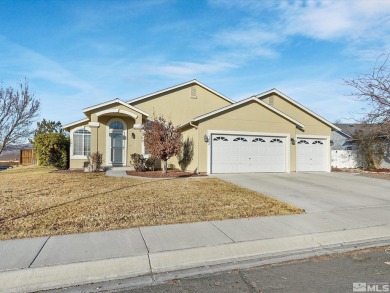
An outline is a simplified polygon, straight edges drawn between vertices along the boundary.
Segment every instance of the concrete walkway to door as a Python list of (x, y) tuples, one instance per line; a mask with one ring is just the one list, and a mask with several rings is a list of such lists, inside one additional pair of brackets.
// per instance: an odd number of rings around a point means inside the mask
[(359, 209), (373, 207), (390, 207), (390, 181), (360, 176), (358, 174), (342, 173), (305, 173), (255, 173), (233, 174), (224, 174), (212, 175), (224, 180), (259, 192), (304, 209), (308, 213), (324, 211), (332, 211), (350, 209)]

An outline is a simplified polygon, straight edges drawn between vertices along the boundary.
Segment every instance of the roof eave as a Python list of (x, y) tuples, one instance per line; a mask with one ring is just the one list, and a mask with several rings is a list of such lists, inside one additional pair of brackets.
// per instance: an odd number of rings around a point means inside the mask
[(304, 129), (304, 125), (300, 122), (294, 119), (286, 114), (267, 104), (260, 100), (254, 96), (253, 96), (230, 105), (221, 108), (204, 115), (199, 116), (194, 118), (191, 122), (196, 122), (225, 111), (239, 106), (246, 103), (250, 101), (254, 101), (260, 104), (275, 113), (283, 117), (302, 129)]
[(84, 122), (87, 122), (91, 119), (87, 118), (83, 118), (85, 119), (81, 119), (65, 125), (61, 127), (65, 130), (68, 129), (73, 126)]
[(86, 113), (99, 108), (102, 107), (115, 103), (118, 103), (134, 111), (147, 117), (149, 116), (149, 114), (133, 106), (132, 106), (125, 102), (119, 99), (116, 99), (101, 103), (94, 106), (83, 109), (83, 113)]
[(127, 101), (127, 103), (134, 103), (154, 96), (160, 94), (179, 88), (193, 83), (198, 85), (206, 89), (220, 97), (233, 104), (236, 102), (232, 100), (218, 92), (214, 90), (200, 82), (195, 79), (192, 80), (175, 86), (174, 86), (158, 91), (130, 100)]

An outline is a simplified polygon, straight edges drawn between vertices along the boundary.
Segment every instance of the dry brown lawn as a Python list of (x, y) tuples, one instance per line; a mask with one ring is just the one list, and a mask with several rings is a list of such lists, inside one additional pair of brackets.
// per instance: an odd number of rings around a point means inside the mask
[(46, 168), (34, 168), (20, 167), (12, 170), (0, 172), (0, 239), (8, 239), (120, 229), (133, 227), (202, 221), (301, 213), (302, 210), (250, 190), (213, 178), (153, 179), (133, 179), (108, 177), (101, 173), (97, 174), (89, 173), (72, 173), (66, 174), (50, 173), (54, 169)]

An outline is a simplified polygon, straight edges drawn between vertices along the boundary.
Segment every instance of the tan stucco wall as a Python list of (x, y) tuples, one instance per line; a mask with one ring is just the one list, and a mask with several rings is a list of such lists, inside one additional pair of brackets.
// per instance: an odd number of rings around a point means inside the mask
[(308, 135), (331, 136), (331, 128), (315, 117), (305, 112), (301, 109), (289, 102), (275, 94), (273, 94), (261, 99), (269, 105), (269, 99), (272, 95), (274, 102), (273, 107), (281, 111), (291, 117), (300, 122), (305, 126), (304, 131), (297, 129), (297, 135), (302, 134)]
[[(156, 117), (163, 115), (165, 119), (170, 119), (175, 126), (189, 121), (191, 119), (230, 104), (231, 103), (200, 86), (192, 84), (170, 92), (165, 93), (137, 102), (129, 103), (132, 105), (150, 114), (149, 119), (153, 119), (154, 114)], [(191, 88), (192, 86), (196, 88), (196, 99), (191, 97)]]
[[(192, 160), (190, 164), (187, 166), (186, 171), (197, 173), (198, 171), (198, 142), (198, 132), (196, 128), (191, 127), (187, 127), (187, 128), (182, 129), (182, 133), (183, 141), (187, 139), (187, 136), (190, 140), (192, 139), (194, 146), (193, 144), (194, 150), (194, 155)], [(173, 157), (168, 160), (168, 164), (173, 164), (176, 168), (180, 169), (179, 163), (176, 155), (175, 157)]]
[[(299, 128), (296, 128), (293, 138), (299, 137), (300, 135), (305, 136), (324, 136), (329, 137), (330, 142), (331, 131), (332, 131), (331, 127), (327, 125), (323, 122), (317, 118), (299, 108), (293, 104), (279, 96), (280, 95), (272, 94), (261, 99), (269, 105), (270, 97), (273, 97), (273, 107), (277, 109), (291, 117), (300, 122), (305, 126), (303, 130)], [(291, 145), (291, 171), (296, 171), (296, 145)], [(329, 145), (329, 157), (331, 149)]]
[[(207, 120), (202, 121), (199, 123), (197, 139), (198, 148), (194, 158), (194, 163), (199, 161), (199, 172), (203, 173), (207, 172), (207, 159), (209, 143), (204, 142), (203, 136), (208, 134), (208, 130), (220, 130), (233, 131), (250, 132), (273, 133), (286, 133), (293, 137), (295, 136), (296, 125), (282, 117), (272, 112), (255, 102), (251, 102), (247, 104), (226, 112), (214, 116)], [(295, 171), (295, 149), (291, 148), (290, 163), (290, 169)]]

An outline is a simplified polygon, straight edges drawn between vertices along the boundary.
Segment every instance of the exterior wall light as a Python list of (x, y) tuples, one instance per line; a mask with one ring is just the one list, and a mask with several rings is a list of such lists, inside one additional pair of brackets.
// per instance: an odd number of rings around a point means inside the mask
[(291, 144), (294, 145), (296, 144), (294, 143), (296, 143), (294, 138), (291, 138)]
[(207, 135), (205, 134), (204, 136), (204, 140), (207, 144), (209, 141), (209, 139)]
[(332, 140), (330, 140), (330, 145), (333, 146), (334, 145), (334, 141)]

